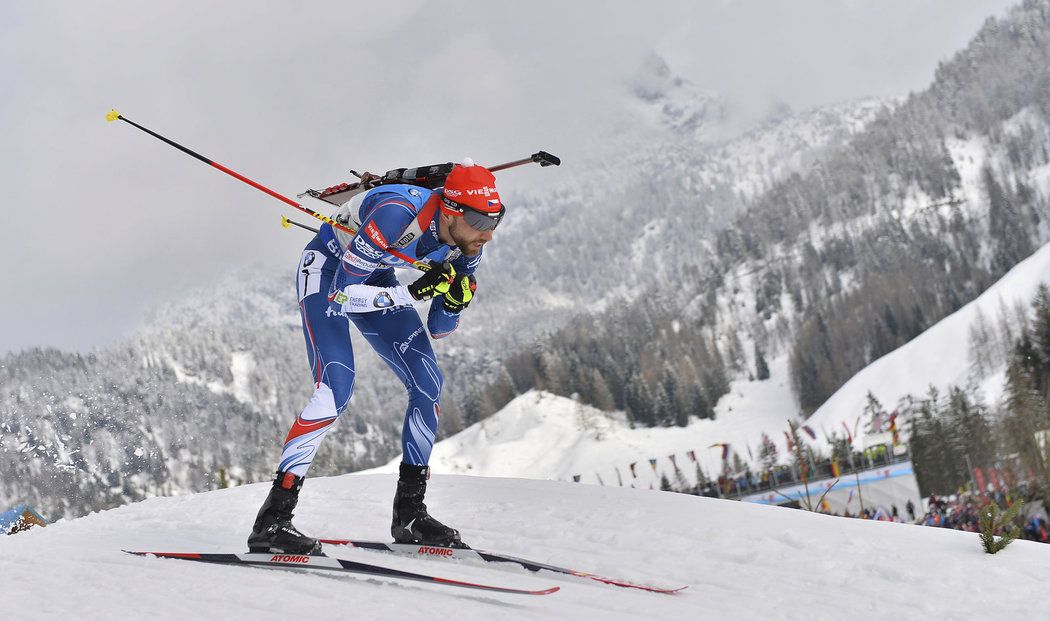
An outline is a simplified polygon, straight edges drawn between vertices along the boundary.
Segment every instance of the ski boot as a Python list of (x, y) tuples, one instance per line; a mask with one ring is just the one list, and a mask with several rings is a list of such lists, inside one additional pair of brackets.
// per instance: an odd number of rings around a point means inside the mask
[(443, 525), (427, 513), (427, 508), (423, 501), (426, 489), (426, 482), (429, 477), (429, 467), (401, 463), (399, 479), (393, 507), (393, 516), (391, 532), (395, 542), (459, 548), (469, 548), (461, 540), (458, 530)]
[(291, 520), (304, 479), (293, 474), (278, 471), (272, 488), (258, 514), (248, 541), (249, 551), (253, 552), (310, 555), (321, 554), (321, 545), (318, 540), (305, 536), (292, 525)]

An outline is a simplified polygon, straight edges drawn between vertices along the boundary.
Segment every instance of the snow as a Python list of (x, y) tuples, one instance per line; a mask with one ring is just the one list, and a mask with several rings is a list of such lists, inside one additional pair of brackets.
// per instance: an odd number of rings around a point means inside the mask
[(252, 399), (250, 387), (251, 375), (256, 366), (255, 361), (251, 352), (246, 351), (244, 352), (233, 352), (231, 358), (231, 372), (233, 379), (230, 390), (236, 399), (243, 403), (250, 403)]
[[(607, 413), (567, 398), (540, 391), (531, 391), (519, 396), (494, 415), (435, 445), (430, 462), (436, 471), (487, 476), (569, 480), (580, 474), (580, 482), (617, 485), (622, 478), (623, 485), (646, 489), (659, 488), (661, 472), (673, 480), (675, 470), (668, 458), (672, 453), (687, 482), (696, 482), (695, 467), (686, 454), (692, 450), (709, 478), (721, 472), (721, 448), (710, 445), (726, 442), (746, 460), (748, 444), (756, 458), (762, 431), (783, 443), (779, 430), (787, 429), (787, 421), (798, 413), (789, 383), (786, 355), (770, 362), (770, 380), (732, 382), (730, 393), (718, 401), (715, 420), (692, 419), (687, 427), (632, 428), (623, 413)], [(367, 472), (396, 472), (400, 458)], [(631, 476), (629, 465), (635, 462), (637, 478)], [(657, 470), (650, 467), (649, 458), (657, 458)]]
[[(1050, 283), (1050, 243), (1017, 265), (976, 299), (936, 324), (908, 343), (877, 360), (855, 375), (823, 404), (808, 421), (815, 430), (822, 427), (838, 429), (842, 420), (851, 426), (866, 404), (866, 396), (870, 390), (885, 408), (893, 408), (905, 395), (924, 396), (932, 384), (943, 392), (949, 385), (966, 386), (969, 378), (969, 330), (981, 312), (986, 317), (996, 317), (1003, 305), (1009, 308), (1019, 301), (1027, 308), (1041, 283)], [(981, 387), (986, 391), (985, 398), (993, 402), (1002, 390), (1003, 372), (1000, 368), (982, 382)]]
[[(0, 569), (6, 618), (151, 619), (298, 619), (346, 617), (358, 619), (428, 618), (483, 619), (696, 619), (812, 619), (961, 618), (1028, 618), (1045, 595), (1044, 570), (1050, 559), (1050, 547), (1019, 540), (994, 557), (982, 553), (976, 534), (893, 523), (851, 520), (788, 509), (668, 493), (565, 483), (435, 474), (427, 503), (438, 517), (461, 528), (468, 543), (482, 548), (640, 582), (690, 586), (678, 595), (662, 595), (614, 587), (576, 577), (440, 559), (401, 558), (368, 551), (327, 547), (330, 555), (452, 578), (526, 588), (561, 587), (560, 592), (540, 597), (505, 595), (374, 578), (212, 565), (123, 554), (121, 550), (244, 552), (244, 541), (267, 486), (259, 484), (181, 497), (156, 498), (0, 539)], [(395, 479), (392, 475), (353, 475), (309, 480), (304, 489), (295, 524), (310, 534), (388, 540), (388, 519)]]

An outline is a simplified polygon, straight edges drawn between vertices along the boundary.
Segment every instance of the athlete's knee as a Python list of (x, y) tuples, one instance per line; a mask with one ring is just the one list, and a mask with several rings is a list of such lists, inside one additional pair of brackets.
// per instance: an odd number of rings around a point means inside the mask
[(435, 401), (439, 400), (441, 391), (444, 383), (444, 374), (438, 366), (434, 365), (428, 365), (424, 380), (420, 383), (428, 383), (424, 390)]
[(334, 403), (337, 411), (341, 411), (345, 408), (353, 393), (355, 378), (355, 373), (353, 369), (344, 364), (336, 362), (327, 364), (323, 375), (331, 391)]

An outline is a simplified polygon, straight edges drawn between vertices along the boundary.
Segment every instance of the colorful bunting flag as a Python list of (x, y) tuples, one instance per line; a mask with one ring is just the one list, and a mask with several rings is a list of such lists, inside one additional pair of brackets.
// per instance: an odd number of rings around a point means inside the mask
[(711, 445), (710, 444), (709, 448), (720, 447), (722, 448), (721, 460), (726, 461), (729, 453), (729, 443), (715, 443)]

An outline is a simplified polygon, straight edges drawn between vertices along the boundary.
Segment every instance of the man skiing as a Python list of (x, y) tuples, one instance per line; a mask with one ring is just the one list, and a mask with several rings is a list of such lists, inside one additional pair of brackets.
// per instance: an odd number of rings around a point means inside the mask
[[(356, 210), (347, 203), (332, 218), (341, 225), (357, 227), (355, 236), (325, 224), (303, 251), (297, 274), (298, 299), (315, 388), (310, 401), (296, 419), (286, 437), (275, 481), (255, 521), (248, 543), (250, 551), (302, 554), (320, 553), (320, 542), (299, 532), (290, 522), (301, 486), (317, 448), (351, 398), (354, 382), (354, 361), (349, 331), (351, 321), (404, 384), (409, 395), (402, 434), (403, 455), (394, 501), (391, 532), (396, 542), (462, 547), (459, 533), (430, 516), (423, 501), (429, 474), (428, 463), (437, 428), (442, 375), (414, 301), (432, 300), (426, 321), (430, 338), (442, 338), (457, 329), (461, 312), (469, 305), (476, 287), (474, 273), (481, 261), (482, 249), (505, 214), (491, 171), (468, 160), (453, 167), (442, 187), (435, 190), (404, 184), (379, 185), (368, 192)], [(408, 265), (398, 255), (430, 262), (422, 277), (407, 286), (399, 284), (392, 268)]]

